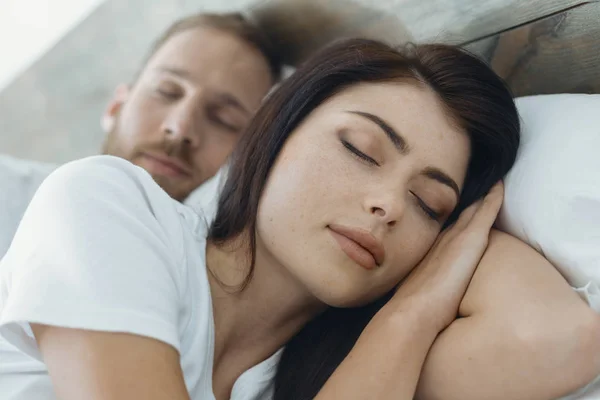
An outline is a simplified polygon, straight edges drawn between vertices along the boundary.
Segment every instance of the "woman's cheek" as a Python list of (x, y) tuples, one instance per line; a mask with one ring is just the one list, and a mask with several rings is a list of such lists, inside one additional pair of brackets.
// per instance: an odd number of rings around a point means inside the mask
[(402, 260), (402, 264), (407, 265), (402, 272), (405, 276), (412, 271), (420, 261), (424, 258), (431, 248), (437, 237), (437, 234), (427, 233), (423, 233), (419, 234), (405, 235), (405, 238), (411, 238), (410, 242), (406, 243), (406, 246), (403, 246), (404, 251), (398, 256)]

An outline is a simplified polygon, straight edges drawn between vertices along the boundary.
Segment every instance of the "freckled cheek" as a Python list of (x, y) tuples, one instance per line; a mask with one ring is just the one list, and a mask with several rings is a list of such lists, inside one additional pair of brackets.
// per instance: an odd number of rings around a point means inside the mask
[(322, 149), (311, 146), (307, 146), (299, 145), (299, 151), (286, 151), (282, 153), (276, 163), (273, 176), (278, 176), (279, 180), (285, 181), (287, 185), (292, 186), (297, 185), (303, 190), (312, 189), (322, 185), (322, 183), (329, 181), (334, 173), (331, 168), (334, 164), (328, 158)]
[(434, 243), (435, 237), (432, 240), (432, 235), (416, 235), (406, 235), (403, 237), (412, 237), (415, 239), (408, 241), (404, 240), (393, 257), (396, 262), (392, 266), (393, 274), (398, 281), (402, 279), (410, 273), (426, 255), (429, 251)]
[[(289, 139), (279, 156), (271, 172), (261, 201), (264, 207), (269, 209), (269, 214), (277, 213), (277, 219), (287, 221), (289, 229), (305, 230), (316, 225), (320, 226), (324, 217), (332, 213), (341, 207), (340, 194), (343, 190), (340, 186), (340, 174), (337, 170), (339, 162), (332, 158), (334, 150), (324, 150), (324, 144), (309, 136), (297, 136)], [(298, 134), (306, 134), (305, 131)]]
[(311, 209), (309, 204), (314, 193), (313, 189), (309, 186), (306, 181), (298, 177), (284, 176), (280, 176), (277, 180), (273, 182), (263, 199), (266, 206), (271, 210), (268, 212), (280, 221), (285, 221), (289, 229), (294, 230), (299, 228), (296, 224), (302, 224), (305, 213)]
[(320, 219), (318, 215), (322, 200), (322, 191), (315, 186), (320, 183), (306, 175), (306, 171), (293, 169), (280, 168), (270, 176), (260, 201), (259, 208), (259, 225), (264, 228), (263, 233), (270, 239), (280, 240), (291, 235), (295, 240), (306, 239), (305, 236)]

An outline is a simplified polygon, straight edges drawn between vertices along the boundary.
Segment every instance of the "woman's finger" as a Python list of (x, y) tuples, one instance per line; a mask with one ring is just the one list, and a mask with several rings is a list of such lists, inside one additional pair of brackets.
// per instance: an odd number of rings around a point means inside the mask
[(447, 242), (451, 241), (455, 236), (461, 232), (463, 232), (470, 223), (473, 217), (480, 207), (483, 200), (479, 200), (471, 205), (461, 212), (456, 222), (440, 235), (439, 241), (443, 241)]
[(481, 236), (486, 238), (483, 242), (487, 244), (487, 236), (495, 221), (503, 200), (503, 184), (501, 181), (494, 185), (486, 196), (465, 209), (460, 215), (457, 221), (445, 232), (440, 237), (436, 244), (449, 243), (454, 241), (457, 236)]
[(494, 223), (500, 210), (504, 196), (504, 186), (501, 181), (493, 186), (489, 193), (485, 196), (477, 213), (473, 216), (472, 221), (473, 227), (476, 229), (482, 229), (488, 231), (490, 230)]

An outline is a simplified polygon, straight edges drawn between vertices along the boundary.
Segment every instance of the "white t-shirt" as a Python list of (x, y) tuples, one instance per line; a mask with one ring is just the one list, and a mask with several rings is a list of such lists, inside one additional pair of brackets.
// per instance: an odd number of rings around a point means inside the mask
[(210, 224), (216, 215), (218, 204), (220, 194), (225, 184), (228, 174), (228, 165), (226, 164), (211, 178), (205, 182), (195, 190), (185, 199), (183, 203), (201, 212)]
[[(122, 159), (109, 156), (96, 156), (70, 163), (59, 168), (47, 178), (36, 193), (19, 226), (12, 245), (0, 263), (0, 392), (3, 400), (54, 400), (50, 379), (29, 326), (31, 322), (57, 326), (111, 332), (124, 332), (154, 338), (170, 345), (178, 350), (186, 386), (192, 399), (215, 399), (212, 390), (212, 372), (214, 345), (214, 329), (211, 300), (205, 261), (207, 226), (203, 217), (190, 208), (172, 199), (157, 185), (146, 171)], [(280, 352), (240, 375), (233, 388), (231, 399), (266, 399), (271, 397), (273, 379)]]
[[(45, 178), (55, 169), (57, 165), (22, 159), (0, 154), (0, 260), (8, 249), (23, 215), (36, 191)], [(227, 166), (223, 166), (215, 176), (208, 180), (190, 194), (183, 203), (203, 212), (209, 223), (215, 217), (218, 200), (218, 195), (226, 177)]]
[(55, 165), (36, 162), (28, 160), (23, 160), (5, 155), (0, 155), (0, 260), (8, 249), (19, 224), (21, 218), (37, 189), (42, 182), (56, 167)]

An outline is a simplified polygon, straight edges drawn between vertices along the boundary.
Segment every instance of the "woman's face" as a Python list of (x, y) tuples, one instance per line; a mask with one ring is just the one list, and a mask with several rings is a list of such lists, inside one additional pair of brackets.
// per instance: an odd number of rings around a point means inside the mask
[(272, 259), (288, 272), (310, 295), (329, 306), (346, 307), (363, 305), (387, 293), (423, 258), (440, 232), (443, 223), (456, 206), (465, 177), (470, 154), (470, 142), (467, 135), (449, 119), (436, 95), (428, 89), (405, 83), (357, 84), (339, 93), (313, 111), (291, 135), (285, 144), (271, 172), (261, 199), (257, 220), (257, 256), (261, 259)]

